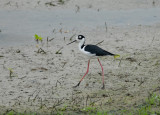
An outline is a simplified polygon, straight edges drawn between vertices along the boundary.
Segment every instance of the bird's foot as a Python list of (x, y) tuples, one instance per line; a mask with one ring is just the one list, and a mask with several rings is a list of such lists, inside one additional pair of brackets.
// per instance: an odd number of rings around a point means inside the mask
[(79, 86), (81, 82), (81, 81), (75, 86), (72, 87), (75, 88)]
[(101, 89), (103, 89), (104, 91), (105, 87), (105, 86), (104, 83)]

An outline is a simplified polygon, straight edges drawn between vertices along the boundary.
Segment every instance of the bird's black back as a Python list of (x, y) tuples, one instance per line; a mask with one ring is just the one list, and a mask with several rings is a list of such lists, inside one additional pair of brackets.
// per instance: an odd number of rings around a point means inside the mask
[(84, 50), (90, 52), (91, 54), (95, 54), (96, 56), (100, 56), (111, 55), (115, 55), (111, 53), (107, 51), (106, 51), (99, 47), (95, 45), (86, 45)]

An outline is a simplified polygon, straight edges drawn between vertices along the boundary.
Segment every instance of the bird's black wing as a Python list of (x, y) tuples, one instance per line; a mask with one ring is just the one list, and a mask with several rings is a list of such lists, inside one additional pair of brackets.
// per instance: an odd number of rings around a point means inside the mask
[(84, 50), (90, 52), (91, 54), (95, 54), (96, 56), (100, 56), (111, 55), (115, 55), (111, 53), (107, 51), (106, 51), (99, 47), (95, 45), (86, 45)]

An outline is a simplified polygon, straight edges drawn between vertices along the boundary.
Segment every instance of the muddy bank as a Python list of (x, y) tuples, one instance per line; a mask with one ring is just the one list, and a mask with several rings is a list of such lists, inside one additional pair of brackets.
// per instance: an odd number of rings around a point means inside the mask
[[(1, 112), (10, 109), (14, 109), (22, 112), (26, 110), (36, 112), (49, 112), (54, 111), (58, 108), (62, 108), (65, 106), (68, 108), (81, 108), (92, 105), (92, 106), (97, 107), (102, 110), (116, 110), (126, 108), (135, 107), (143, 103), (144, 99), (152, 92), (160, 93), (158, 89), (160, 82), (159, 75), (160, 61), (160, 52), (159, 54), (160, 46), (159, 42), (160, 28), (160, 24), (149, 26), (110, 27), (107, 32), (103, 29), (91, 30), (84, 33), (87, 39), (86, 43), (95, 44), (103, 40), (105, 41), (98, 45), (111, 52), (122, 55), (120, 58), (115, 60), (111, 57), (100, 59), (104, 68), (105, 78), (105, 90), (101, 90), (102, 83), (101, 82), (101, 69), (96, 59), (91, 60), (90, 71), (78, 88), (71, 88), (76, 85), (86, 71), (87, 63), (88, 60), (78, 51), (77, 43), (66, 47), (66, 43), (70, 42), (70, 37), (62, 38), (56, 38), (47, 44), (45, 38), (42, 45), (40, 42), (39, 44), (29, 45), (10, 47), (6, 48), (0, 47), (0, 54), (0, 100)], [(40, 48), (44, 49), (38, 52)], [(61, 50), (57, 53), (60, 48)], [(70, 33), (65, 33), (66, 35)]]
[[(145, 99), (152, 93), (160, 94), (159, 90), (160, 78), (160, 51), (160, 30), (159, 15), (158, 9), (159, 11), (160, 1), (158, 0), (134, 0), (136, 1), (128, 0), (102, 0), (98, 1), (94, 0), (91, 2), (88, 0), (54, 0), (50, 1), (32, 0), (25, 0), (21, 1), (15, 0), (0, 0), (1, 17), (0, 30), (0, 37), (1, 43), (6, 40), (10, 44), (12, 40), (16, 43), (9, 46), (5, 45), (0, 47), (0, 110), (1, 114), (11, 110), (21, 112), (54, 113), (58, 111), (76, 112), (87, 111), (83, 109), (89, 107), (98, 109), (101, 111), (111, 111), (111, 113), (120, 110), (134, 108), (144, 104)], [(105, 78), (105, 90), (101, 89), (102, 85), (101, 76), (101, 69), (97, 60), (95, 59), (91, 60), (89, 73), (84, 79), (78, 88), (73, 88), (80, 80), (86, 71), (88, 59), (78, 51), (78, 44), (72, 44), (66, 47), (66, 44), (75, 39), (76, 34), (83, 34), (86, 38), (86, 43), (95, 44), (103, 41), (99, 46), (106, 50), (116, 54), (120, 54), (121, 58), (115, 59), (112, 57), (108, 57), (100, 59), (104, 68)], [(44, 38), (42, 43), (37, 44), (33, 38), (34, 34), (40, 35)], [(75, 20), (82, 17), (82, 21), (74, 22), (71, 18), (69, 24), (66, 20), (66, 14), (67, 10), (69, 14), (67, 20), (72, 14)], [(50, 17), (51, 13), (56, 10), (59, 11), (55, 17)], [(23, 43), (25, 43), (20, 45), (17, 45), (14, 38)], [(25, 11), (32, 12), (33, 9), (36, 13), (31, 15), (26, 13)], [(50, 15), (42, 15), (47, 18), (41, 18), (42, 14), (40, 11)], [(138, 14), (138, 15), (128, 17), (129, 13)], [(96, 16), (99, 21), (95, 20), (89, 21)], [(29, 26), (22, 28), (21, 24), (25, 24)], [(95, 14), (88, 18), (86, 18), (88, 14)], [(54, 18), (54, 23), (52, 26), (52, 18)], [(118, 11), (120, 11), (120, 16), (117, 16)], [(19, 25), (15, 24), (14, 21), (15, 19)], [(83, 13), (87, 8), (87, 14)], [(29, 23), (30, 19), (35, 23)], [(103, 16), (98, 18), (99, 13)], [(17, 20), (17, 17), (24, 17)], [(107, 18), (102, 18), (105, 14)], [(18, 10), (19, 15), (14, 15), (16, 14)], [(4, 21), (2, 24), (2, 17)], [(148, 12), (143, 15), (147, 10)]]

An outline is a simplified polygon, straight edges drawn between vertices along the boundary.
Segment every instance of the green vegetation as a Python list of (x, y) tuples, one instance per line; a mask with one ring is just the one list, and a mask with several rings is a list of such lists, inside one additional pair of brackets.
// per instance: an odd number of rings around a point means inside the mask
[(8, 68), (9, 72), (9, 76), (10, 78), (14, 77), (18, 77), (19, 76), (15, 74), (12, 68)]
[[(76, 114), (81, 114), (98, 115), (114, 115), (118, 114), (125, 115), (160, 115), (160, 95), (158, 95), (154, 93), (150, 95), (145, 101), (142, 105), (140, 105), (137, 107), (133, 109), (125, 110), (126, 109), (118, 110), (112, 110), (108, 111), (104, 110), (103, 111), (99, 109), (93, 105), (90, 105), (83, 108), (82, 109), (74, 107), (71, 108), (69, 105), (64, 104), (64, 106), (58, 109), (57, 108), (54, 114), (61, 115), (70, 114), (74, 114), (76, 111)], [(17, 113), (13, 111), (9, 111), (9, 112), (5, 114), (8, 115), (40, 115), (37, 113)]]
[(3, 115), (39, 115), (36, 113), (19, 113), (15, 112), (12, 110), (7, 113)]
[(47, 52), (43, 49), (40, 47), (40, 49), (38, 44), (40, 40), (41, 43), (41, 46), (43, 46), (42, 42), (43, 38), (42, 37), (37, 35), (36, 33), (34, 36), (37, 43), (36, 47), (38, 48), (37, 54), (38, 53), (46, 54)]
[(13, 75), (13, 69), (12, 68), (8, 68), (9, 72), (10, 79)]
[(36, 33), (35, 36), (34, 35), (36, 42), (37, 40), (37, 44), (40, 40), (42, 43), (43, 38), (42, 37), (37, 35)]
[(154, 94), (151, 94), (148, 98), (147, 100), (146, 98), (146, 103), (150, 105), (159, 106), (160, 106), (160, 95), (157, 95), (153, 93)]

